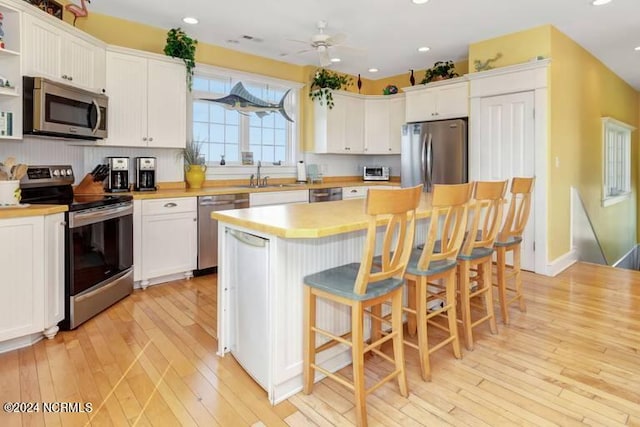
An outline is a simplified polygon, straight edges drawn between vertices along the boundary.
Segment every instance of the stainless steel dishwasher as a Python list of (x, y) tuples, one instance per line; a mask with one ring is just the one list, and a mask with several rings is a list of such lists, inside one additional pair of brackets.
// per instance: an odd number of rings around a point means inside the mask
[(336, 188), (312, 189), (309, 190), (309, 203), (319, 202), (332, 201), (342, 200), (342, 187), (334, 187)]
[(211, 212), (225, 210), (245, 208), (249, 207), (249, 193), (242, 193), (238, 194), (232, 194), (209, 196), (198, 196), (198, 273), (218, 266), (218, 221), (210, 217)]

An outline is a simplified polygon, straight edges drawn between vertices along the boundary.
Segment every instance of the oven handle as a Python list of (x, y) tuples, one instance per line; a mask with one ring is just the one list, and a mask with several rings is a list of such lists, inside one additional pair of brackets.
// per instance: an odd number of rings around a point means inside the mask
[(92, 103), (95, 109), (96, 113), (96, 123), (92, 130), (92, 134), (96, 134), (97, 131), (101, 123), (102, 118), (101, 117), (101, 111), (99, 106), (96, 100), (92, 98)]
[(107, 208), (86, 212), (69, 213), (69, 228), (71, 229), (104, 221), (133, 214), (133, 205), (130, 203), (113, 208)]

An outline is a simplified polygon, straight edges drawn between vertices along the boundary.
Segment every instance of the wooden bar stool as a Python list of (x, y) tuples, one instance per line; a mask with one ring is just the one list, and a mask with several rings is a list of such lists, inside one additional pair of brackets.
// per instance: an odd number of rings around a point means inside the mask
[[(418, 349), (420, 358), (422, 379), (426, 381), (431, 379), (429, 354), (451, 343), (455, 358), (461, 357), (456, 314), (456, 259), (463, 241), (467, 223), (468, 203), (471, 196), (472, 184), (461, 184), (459, 185), (434, 185), (432, 196), (432, 211), (425, 244), (422, 250), (417, 248), (413, 250), (405, 274), (408, 292), (408, 307), (404, 309), (408, 314), (408, 332), (415, 334), (417, 322), (418, 345), (405, 340), (406, 345)], [(448, 336), (429, 349), (427, 329), (429, 324), (446, 332)], [(435, 321), (434, 317), (447, 317), (448, 327)], [(433, 305), (441, 302), (442, 306)]]
[[(518, 301), (520, 311), (525, 312), (526, 308), (522, 291), (521, 264), (521, 249), (522, 235), (527, 224), (531, 207), (531, 196), (535, 178), (513, 177), (511, 184), (511, 199), (507, 215), (501, 231), (500, 231), (494, 244), (494, 248), (496, 252), (496, 258), (497, 282), (493, 285), (497, 286), (502, 319), (504, 324), (509, 324), (508, 306), (513, 302)], [(512, 265), (507, 265), (507, 252), (513, 252)], [(509, 279), (513, 279), (513, 286), (509, 288)], [(507, 292), (512, 295), (509, 299)]]
[[(470, 212), (469, 226), (465, 240), (457, 259), (458, 289), (461, 317), (465, 338), (465, 345), (468, 350), (473, 350), (473, 339), (472, 328), (488, 320), (491, 333), (498, 333), (493, 307), (491, 274), (493, 249), (493, 245), (501, 223), (504, 197), (507, 186), (507, 181), (495, 182), (474, 182), (472, 206)], [(472, 319), (471, 309), (472, 305), (485, 311), (484, 315), (476, 320)], [(484, 299), (484, 305), (476, 304), (471, 300), (482, 295)]]
[[(413, 244), (415, 229), (415, 212), (422, 194), (422, 185), (413, 188), (388, 190), (369, 190), (366, 202), (366, 213), (370, 215), (363, 255), (360, 263), (353, 263), (336, 267), (306, 276), (304, 280), (303, 370), (304, 378), (304, 393), (309, 394), (312, 390), (316, 370), (332, 378), (354, 391), (355, 395), (356, 414), (358, 425), (367, 426), (366, 405), (366, 395), (397, 376), (401, 395), (408, 396), (403, 344), (402, 301), (403, 277)], [(316, 327), (316, 301), (318, 297), (349, 306), (351, 311), (351, 332), (340, 336)], [(332, 373), (315, 363), (316, 354), (338, 344), (347, 344), (352, 350), (353, 382), (337, 374)], [(372, 315), (366, 308), (379, 305), (386, 301), (391, 301), (391, 330), (381, 338), (365, 346), (364, 325), (364, 315)], [(364, 355), (370, 351), (394, 364), (395, 370), (371, 387), (365, 390)], [(377, 227), (384, 224), (386, 228), (382, 242), (382, 254), (380, 267), (373, 267), (376, 244)], [(394, 358), (388, 356), (377, 348), (392, 339)], [(316, 333), (331, 338), (328, 342), (316, 348)], [(375, 324), (387, 320), (379, 317)]]

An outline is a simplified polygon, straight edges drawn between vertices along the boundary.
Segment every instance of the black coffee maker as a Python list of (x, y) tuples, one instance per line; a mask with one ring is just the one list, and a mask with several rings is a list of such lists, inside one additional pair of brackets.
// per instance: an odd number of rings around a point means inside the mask
[(109, 172), (105, 189), (108, 192), (124, 192), (129, 191), (129, 157), (107, 157), (107, 163), (109, 167)]
[(134, 187), (135, 191), (156, 191), (156, 179), (155, 175), (156, 171), (156, 157), (135, 157), (135, 185)]

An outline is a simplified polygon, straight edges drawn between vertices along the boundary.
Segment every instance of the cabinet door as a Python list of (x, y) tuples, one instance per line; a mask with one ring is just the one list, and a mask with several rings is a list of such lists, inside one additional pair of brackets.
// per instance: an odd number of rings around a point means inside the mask
[(345, 133), (344, 137), (346, 148), (346, 152), (358, 154), (364, 153), (364, 100), (360, 98), (351, 97), (347, 97), (344, 101), (347, 111), (346, 110)]
[(343, 153), (347, 152), (347, 144), (345, 139), (346, 129), (347, 113), (348, 107), (347, 103), (348, 97), (333, 92), (334, 106), (331, 110), (327, 106), (317, 108), (326, 108), (326, 153)]
[(401, 148), (402, 126), (406, 123), (405, 114), (405, 98), (401, 97), (389, 100), (389, 116), (388, 139), (387, 154), (401, 154)]
[(167, 147), (184, 148), (186, 144), (186, 72), (183, 64), (179, 64), (149, 59), (148, 64), (148, 147)]
[(23, 14), (24, 30), (23, 29), (24, 49), (23, 48), (24, 67), (23, 74), (31, 76), (41, 76), (65, 82), (61, 66), (63, 54), (63, 34), (56, 28), (42, 21), (27, 14)]
[(83, 87), (93, 91), (100, 91), (105, 88), (104, 74), (105, 62), (105, 49), (100, 47), (95, 46), (77, 37), (67, 34), (64, 38), (64, 52), (63, 61), (61, 65), (63, 75), (67, 75), (67, 80), (74, 85)]
[(197, 214), (195, 211), (190, 213), (184, 213), (142, 216), (142, 279), (144, 280), (171, 274), (181, 273), (194, 270), (197, 266)]
[(437, 110), (436, 119), (444, 119), (468, 116), (468, 83), (464, 82), (464, 83), (453, 84), (446, 86), (439, 87), (437, 102)]
[(109, 97), (108, 124), (109, 138), (105, 141), (105, 145), (122, 146), (132, 146), (147, 147), (147, 60), (136, 56), (112, 52), (107, 52), (107, 93)]
[(416, 122), (434, 120), (436, 115), (437, 93), (435, 89), (423, 89), (418, 91), (406, 92), (406, 122)]
[(45, 307), (45, 315), (44, 328), (49, 328), (57, 325), (57, 323), (64, 319), (64, 265), (65, 243), (65, 229), (64, 214), (45, 216), (45, 244), (44, 267), (45, 273), (44, 277)]
[(390, 100), (384, 99), (368, 99), (364, 102), (365, 110), (364, 121), (365, 143), (364, 152), (367, 154), (387, 154), (389, 143), (389, 128)]
[(30, 217), (26, 218), (0, 220), (0, 249), (0, 270), (2, 277), (0, 285), (0, 341), (11, 339), (42, 331), (44, 320), (44, 253), (43, 217)]

